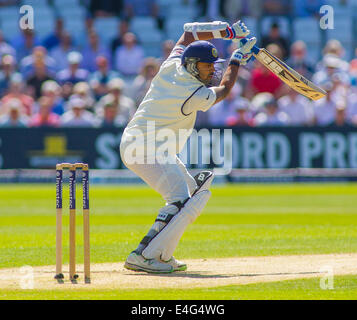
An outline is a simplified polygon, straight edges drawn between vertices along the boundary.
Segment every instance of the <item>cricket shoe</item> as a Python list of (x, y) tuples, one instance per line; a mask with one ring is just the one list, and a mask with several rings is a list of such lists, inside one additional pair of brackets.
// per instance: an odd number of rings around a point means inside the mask
[(132, 252), (128, 257), (124, 265), (125, 268), (130, 270), (137, 271), (142, 271), (150, 273), (170, 273), (174, 271), (175, 271), (173, 267), (170, 264), (161, 262), (155, 259), (147, 259), (142, 256), (142, 255), (135, 253), (137, 252)]
[(187, 270), (187, 265), (183, 262), (176, 259), (173, 256), (167, 261), (160, 260), (163, 262), (172, 266), (173, 267), (173, 271), (183, 271)]

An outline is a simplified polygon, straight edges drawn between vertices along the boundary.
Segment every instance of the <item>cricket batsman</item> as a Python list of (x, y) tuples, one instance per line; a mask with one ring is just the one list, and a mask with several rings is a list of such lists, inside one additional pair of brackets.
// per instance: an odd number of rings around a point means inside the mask
[[(250, 32), (242, 21), (238, 21), (231, 26), (225, 22), (216, 21), (204, 23), (185, 23), (183, 34), (153, 80), (146, 95), (132, 119), (128, 124), (123, 133), (120, 146), (121, 157), (125, 165), (161, 195), (167, 204), (158, 211), (156, 221), (135, 250), (130, 253), (124, 265), (127, 269), (152, 273), (167, 273), (187, 270), (186, 264), (174, 258), (173, 254), (187, 226), (195, 221), (205, 206), (211, 194), (209, 190), (214, 174), (209, 171), (202, 171), (194, 177), (190, 175), (183, 163), (178, 157), (194, 127), (197, 110), (206, 111), (218, 102), (226, 98), (237, 80), (239, 66), (247, 63), (252, 55), (252, 48), (256, 42), (256, 38), (248, 39), (243, 46), (239, 40), (247, 37)], [(239, 42), (238, 49), (233, 52), (226, 70), (217, 86), (212, 86), (212, 81), (216, 74), (215, 63), (220, 62), (217, 50), (208, 40), (214, 38), (234, 40)], [(183, 129), (190, 133), (183, 139), (179, 131)]]

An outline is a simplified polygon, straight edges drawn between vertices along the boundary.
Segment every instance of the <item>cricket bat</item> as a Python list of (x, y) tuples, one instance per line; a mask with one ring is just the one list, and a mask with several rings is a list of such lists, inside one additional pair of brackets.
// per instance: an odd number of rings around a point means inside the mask
[[(255, 45), (252, 49), (254, 57), (268, 69), (272, 72), (277, 76), (290, 87), (299, 93), (312, 100), (317, 100), (325, 96), (326, 92), (294, 70), (279, 59), (273, 55), (267, 50), (264, 48), (260, 48)], [(248, 41), (245, 39), (241, 39), (242, 45)]]

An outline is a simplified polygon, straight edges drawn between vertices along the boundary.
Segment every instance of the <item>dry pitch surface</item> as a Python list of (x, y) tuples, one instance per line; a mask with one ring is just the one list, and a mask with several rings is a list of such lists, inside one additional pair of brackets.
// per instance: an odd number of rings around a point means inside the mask
[[(68, 279), (68, 272), (65, 272), (65, 281), (61, 285), (53, 278), (55, 271), (55, 266), (42, 266), (33, 268), (34, 289), (62, 289), (66, 288), (105, 289), (125, 289), (182, 288), (204, 288), (231, 285), (242, 285), (251, 283), (270, 282), (303, 278), (322, 277), (330, 275), (331, 270), (335, 276), (357, 274), (357, 253), (349, 254), (303, 255), (256, 257), (223, 258), (215, 259), (198, 259), (186, 260), (188, 267), (188, 271), (157, 275), (125, 270), (122, 262), (116, 263), (92, 264), (92, 280), (90, 285), (83, 283), (83, 266), (79, 264), (77, 268), (79, 276), (78, 283), (74, 286)], [(19, 289), (32, 275), (23, 271), (28, 269), (15, 268), (11, 269), (0, 269), (0, 289)], [(68, 266), (64, 266), (64, 271), (68, 270)]]

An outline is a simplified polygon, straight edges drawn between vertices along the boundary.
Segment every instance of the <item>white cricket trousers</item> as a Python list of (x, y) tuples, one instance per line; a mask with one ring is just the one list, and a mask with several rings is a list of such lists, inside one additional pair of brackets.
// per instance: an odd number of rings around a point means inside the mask
[(187, 170), (185, 166), (179, 158), (175, 156), (176, 163), (171, 163), (161, 164), (157, 162), (153, 164), (127, 164), (123, 156), (122, 159), (127, 168), (128, 168), (136, 174), (152, 188), (160, 194), (166, 202), (167, 205), (174, 202), (186, 200), (193, 192), (196, 187), (196, 183), (194, 179)]

